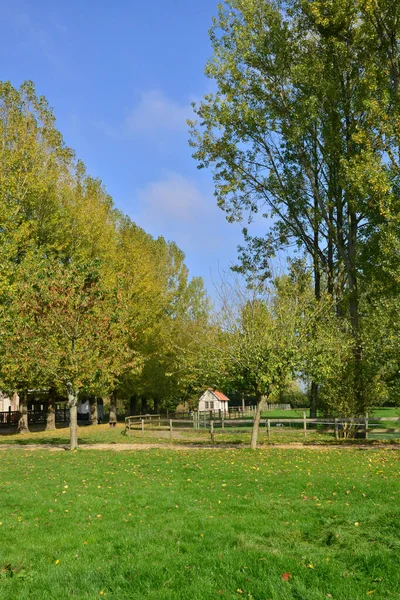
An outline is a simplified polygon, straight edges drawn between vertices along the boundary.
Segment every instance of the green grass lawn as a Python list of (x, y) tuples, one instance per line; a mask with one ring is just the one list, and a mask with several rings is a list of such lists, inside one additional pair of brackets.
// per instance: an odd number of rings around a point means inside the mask
[(400, 453), (388, 450), (307, 450), (271, 448), (257, 452), (246, 450), (148, 450), (119, 453), (108, 451), (49, 452), (45, 451), (7, 450), (0, 452), (0, 600), (86, 598), (184, 600), (232, 599), (241, 598), (256, 600), (317, 600), (398, 599), (400, 586)]
[[(306, 412), (306, 416), (309, 417), (310, 409), (306, 407), (306, 409), (277, 410), (271, 411), (263, 411), (263, 418), (303, 418), (303, 412)], [(369, 410), (370, 416), (381, 417), (391, 417), (400, 416), (400, 407), (380, 407)]]
[(308, 418), (310, 410), (307, 407), (306, 409), (302, 409), (280, 410), (274, 410), (264, 411), (262, 415), (263, 418), (303, 418), (303, 414), (305, 411)]
[(400, 407), (381, 407), (373, 409), (370, 412), (371, 415), (377, 417), (399, 417), (400, 415)]

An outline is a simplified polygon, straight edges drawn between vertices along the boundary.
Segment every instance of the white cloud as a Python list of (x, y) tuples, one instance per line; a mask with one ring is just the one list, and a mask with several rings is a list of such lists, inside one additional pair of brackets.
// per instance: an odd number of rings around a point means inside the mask
[(172, 133), (187, 132), (187, 127), (186, 120), (194, 114), (190, 103), (179, 103), (168, 97), (160, 90), (153, 90), (141, 93), (139, 100), (125, 120), (124, 127), (129, 133), (150, 136), (162, 132)]
[(204, 192), (197, 186), (195, 182), (175, 172), (167, 171), (161, 179), (150, 183), (136, 194), (136, 210), (131, 215), (134, 221), (155, 237), (162, 235), (167, 239), (175, 241), (185, 252), (192, 250), (211, 252), (224, 245), (224, 240), (220, 233), (221, 228), (225, 229), (226, 222), (224, 216), (216, 204), (212, 191)]
[(162, 236), (167, 240), (173, 240), (186, 255), (186, 263), (192, 275), (202, 275), (209, 290), (213, 290), (213, 279), (211, 271), (218, 280), (218, 272), (228, 270), (235, 256), (237, 245), (242, 242), (241, 228), (239, 224), (228, 224), (224, 214), (218, 207), (210, 184), (189, 178), (172, 171), (164, 171), (159, 179), (151, 182), (135, 193), (135, 203), (129, 211), (129, 206), (125, 205), (127, 212), (138, 225), (155, 237)]
[(139, 192), (139, 201), (146, 214), (157, 221), (163, 222), (170, 219), (174, 222), (185, 223), (195, 222), (198, 218), (202, 218), (209, 210), (209, 203), (211, 199), (208, 200), (205, 196), (192, 181), (180, 175), (173, 172), (167, 172), (165, 177), (158, 181), (149, 183), (146, 187)]

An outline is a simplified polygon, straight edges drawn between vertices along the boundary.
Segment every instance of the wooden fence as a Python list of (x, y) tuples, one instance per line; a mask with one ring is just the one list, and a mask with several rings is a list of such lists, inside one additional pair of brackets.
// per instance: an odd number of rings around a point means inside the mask
[[(167, 411), (166, 418), (177, 419), (192, 419), (194, 414), (198, 413), (200, 420), (210, 420), (216, 417), (221, 419), (223, 411), (220, 408), (215, 410), (209, 410), (200, 412), (196, 410), (187, 412), (175, 412)], [(245, 417), (254, 417), (256, 410), (256, 405), (250, 405), (243, 408), (241, 406), (233, 407), (228, 407), (227, 411), (224, 412), (226, 418), (235, 419), (239, 419)], [(266, 404), (263, 410), (263, 412), (278, 410), (286, 411), (287, 410), (291, 410), (291, 404)], [(142, 415), (145, 417), (150, 415)]]
[[(0, 426), (17, 426), (20, 416), (20, 411), (6, 411), (0, 412)], [(28, 410), (28, 424), (42, 424), (46, 423), (47, 415), (47, 411), (43, 410)], [(69, 408), (56, 408), (55, 415), (55, 419), (57, 423), (62, 423), (69, 422)], [(77, 415), (79, 419), (82, 420), (82, 416)]]
[[(331, 434), (334, 439), (347, 438), (357, 438), (368, 439), (369, 435), (386, 434), (393, 435), (400, 434), (400, 427), (387, 427), (388, 424), (400, 423), (400, 417), (371, 417), (367, 416), (358, 418), (307, 418), (304, 412), (302, 418), (261, 418), (260, 423), (260, 432), (264, 428), (267, 433), (268, 440), (271, 441), (272, 437), (291, 428), (291, 431), (299, 433), (301, 439), (306, 441), (309, 432)], [(223, 413), (221, 418), (217, 415), (207, 418), (203, 418), (201, 413), (193, 413), (190, 418), (166, 418), (160, 415), (139, 415), (127, 417), (125, 421), (125, 432), (139, 431), (144, 435), (145, 431), (169, 431), (171, 440), (173, 437), (173, 432), (187, 430), (208, 432), (213, 443), (217, 434), (250, 432), (254, 419), (236, 418), (232, 419)]]

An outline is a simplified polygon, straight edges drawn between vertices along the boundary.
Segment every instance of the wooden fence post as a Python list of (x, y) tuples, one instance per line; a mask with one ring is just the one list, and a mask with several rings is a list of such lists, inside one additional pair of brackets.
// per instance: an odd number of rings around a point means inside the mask
[(368, 413), (366, 413), (365, 420), (365, 439), (368, 439), (368, 425), (369, 427)]
[(222, 430), (224, 430), (224, 426), (225, 414), (225, 410), (223, 410), (221, 414), (221, 426)]
[(211, 443), (213, 444), (215, 440), (214, 431), (214, 423), (211, 419), (210, 424), (210, 429), (211, 439)]
[(306, 441), (307, 435), (307, 425), (306, 416), (306, 412), (303, 412), (303, 423), (304, 437)]
[(339, 438), (338, 421), (339, 420), (335, 417), (334, 421), (335, 431), (335, 439), (338, 440)]
[(267, 419), (267, 430), (268, 438), (268, 442), (270, 442), (270, 436), (271, 432), (270, 423), (270, 419)]
[(141, 419), (141, 426), (142, 434), (144, 437), (144, 419)]
[(173, 436), (173, 430), (172, 419), (170, 419), (169, 421), (170, 429), (169, 427), (170, 431), (170, 439), (172, 442)]

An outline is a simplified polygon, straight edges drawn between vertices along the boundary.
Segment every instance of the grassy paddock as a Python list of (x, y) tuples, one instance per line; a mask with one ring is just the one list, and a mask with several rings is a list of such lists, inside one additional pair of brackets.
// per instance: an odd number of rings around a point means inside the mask
[[(116, 444), (120, 443), (129, 444), (162, 444), (166, 446), (171, 444), (169, 433), (166, 429), (146, 429), (143, 436), (139, 429), (133, 430), (124, 436), (124, 425), (120, 422), (114, 429), (107, 424), (93, 426), (87, 425), (79, 427), (78, 434), (80, 444)], [(360, 443), (372, 445), (384, 442), (392, 444), (400, 441), (392, 435), (376, 434), (367, 441), (363, 440), (343, 440), (335, 441), (333, 433), (326, 433), (322, 430), (308, 429), (306, 441), (301, 427), (272, 427), (270, 444), (268, 441), (266, 429), (264, 425), (260, 428), (259, 441), (260, 446), (291, 443), (320, 444), (347, 444), (352, 443), (356, 445)], [(67, 445), (69, 441), (69, 427), (62, 427), (50, 432), (44, 431), (44, 426), (32, 426), (30, 433), (22, 435), (15, 432), (15, 430), (7, 431), (0, 429), (0, 445), (19, 445), (39, 444), (48, 445)], [(249, 446), (251, 426), (232, 430), (227, 426), (224, 433), (216, 427), (215, 432), (215, 446), (222, 446), (233, 445), (240, 446)], [(210, 446), (210, 433), (201, 428), (197, 431), (175, 428), (172, 441), (173, 445), (184, 445), (191, 444), (201, 446)]]
[(285, 450), (272, 448), (259, 452), (244, 450), (157, 450), (124, 453), (85, 451), (55, 453), (5, 450), (0, 453), (0, 599), (25, 598), (31, 600), (77, 598), (196, 600), (246, 598), (250, 600), (355, 600), (367, 598), (398, 599), (400, 586), (400, 509), (399, 498), (400, 454), (389, 450)]

